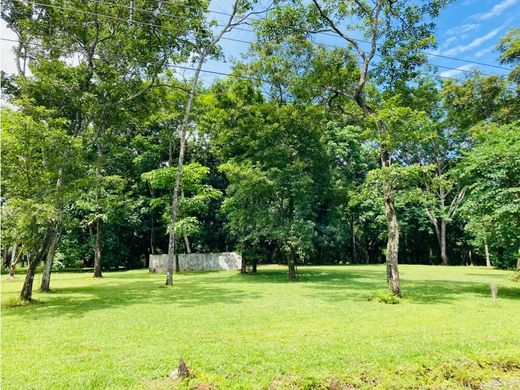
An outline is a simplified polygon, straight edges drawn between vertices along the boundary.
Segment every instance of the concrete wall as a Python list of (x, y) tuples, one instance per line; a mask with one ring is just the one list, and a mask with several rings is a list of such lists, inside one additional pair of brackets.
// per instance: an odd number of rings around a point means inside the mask
[[(178, 254), (180, 271), (197, 271), (220, 270), (239, 270), (241, 266), (242, 258), (241, 254), (234, 252), (226, 252), (222, 253), (204, 253)], [(149, 268), (149, 272), (166, 272), (168, 257), (167, 253), (162, 255), (150, 255)]]

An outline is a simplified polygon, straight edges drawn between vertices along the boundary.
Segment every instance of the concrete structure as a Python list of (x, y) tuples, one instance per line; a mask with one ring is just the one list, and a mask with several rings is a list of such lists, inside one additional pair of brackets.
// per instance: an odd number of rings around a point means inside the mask
[[(198, 271), (221, 270), (237, 270), (241, 269), (242, 255), (236, 252), (226, 252), (222, 253), (204, 253), (178, 254), (179, 271)], [(150, 255), (149, 266), (149, 272), (166, 272), (168, 259), (167, 253), (162, 255)]]

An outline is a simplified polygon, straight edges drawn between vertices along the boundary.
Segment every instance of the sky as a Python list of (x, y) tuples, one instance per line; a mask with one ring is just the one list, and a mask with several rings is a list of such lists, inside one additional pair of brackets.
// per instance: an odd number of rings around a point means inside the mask
[[(437, 26), (436, 33), (438, 48), (429, 50), (429, 53), (499, 66), (508, 67), (508, 65), (499, 65), (497, 61), (497, 54), (494, 50), (500, 38), (512, 27), (520, 27), (520, 0), (459, 0), (452, 3), (442, 11), (440, 17), (436, 20)], [(203, 69), (219, 72), (230, 72), (232, 59), (238, 59), (247, 51), (248, 45), (244, 43), (231, 40), (234, 39), (249, 41), (254, 39), (254, 33), (242, 31), (232, 31), (224, 37), (228, 38), (221, 41), (221, 45), (227, 62), (211, 60), (206, 63)], [(508, 70), (435, 56), (430, 56), (430, 63), (439, 66), (439, 74), (444, 77), (460, 78), (475, 68), (486, 74), (505, 74)], [(0, 40), (0, 69), (10, 73), (15, 72), (14, 56), (12, 52), (12, 43)], [(231, 0), (211, 0), (210, 10), (221, 12), (229, 12)], [(0, 34), (2, 38), (13, 39), (17, 38), (7, 28), (4, 22), (0, 20)], [(323, 37), (320, 41), (331, 45), (342, 44), (341, 40), (331, 37)], [(203, 73), (202, 79), (208, 82), (219, 76), (208, 73)], [(211, 14), (221, 22), (225, 16), (216, 14)], [(189, 77), (190, 71), (183, 71), (185, 76)], [(447, 69), (443, 67), (456, 68)]]

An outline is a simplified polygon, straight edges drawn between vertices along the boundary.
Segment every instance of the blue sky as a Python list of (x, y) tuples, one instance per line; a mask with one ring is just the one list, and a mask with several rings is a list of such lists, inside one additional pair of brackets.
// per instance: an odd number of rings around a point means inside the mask
[[(430, 53), (494, 65), (499, 65), (497, 61), (497, 54), (494, 50), (500, 38), (512, 27), (520, 27), (520, 0), (459, 0), (452, 3), (442, 11), (440, 17), (436, 20), (437, 26), (436, 35), (439, 48), (429, 50)], [(476, 68), (487, 74), (504, 74), (508, 71), (492, 67), (439, 57), (431, 56), (430, 60), (431, 64), (439, 65), (439, 74), (445, 77), (459, 77)], [(223, 40), (221, 44), (228, 58), (239, 58), (247, 49), (247, 44)], [(204, 65), (206, 69), (224, 72), (230, 71), (230, 65), (217, 61), (211, 61)], [(218, 11), (229, 11), (230, 0), (212, 0), (210, 9)], [(228, 34), (227, 37), (245, 40), (254, 40), (254, 34), (241, 31), (235, 31)], [(319, 40), (324, 43), (337, 45), (344, 44), (341, 40), (328, 37)], [(207, 80), (216, 77), (211, 75), (207, 74), (203, 77)], [(220, 21), (223, 16), (214, 15)], [(442, 67), (448, 67), (457, 69), (447, 69)]]
[[(437, 22), (437, 38), (439, 46), (435, 52), (443, 55), (456, 57), (484, 63), (497, 64), (497, 54), (494, 50), (500, 38), (512, 27), (520, 27), (520, 0), (461, 0), (453, 3), (443, 10)], [(430, 62), (453, 67), (467, 69), (477, 67), (486, 73), (496, 73), (500, 74), (506, 72), (495, 68), (478, 65), (473, 65), (462, 62), (433, 57)], [(461, 72), (440, 69), (440, 72), (447, 76), (459, 76)]]
[[(436, 34), (439, 46), (437, 50), (430, 50), (431, 53), (454, 57), (485, 63), (498, 65), (496, 59), (497, 53), (493, 51), (500, 37), (513, 27), (520, 27), (520, 0), (459, 0), (454, 2), (441, 12), (440, 16), (437, 20), (437, 29)], [(496, 68), (432, 56), (431, 63), (436, 65), (456, 68), (458, 70), (439, 68), (439, 73), (446, 77), (462, 77), (466, 71), (476, 68), (487, 74), (503, 74), (507, 71)], [(224, 39), (221, 43), (228, 62), (216, 61), (212, 60), (205, 64), (204, 69), (227, 73), (231, 68), (230, 60), (240, 58), (241, 54), (247, 51), (247, 44)], [(1, 69), (11, 73), (15, 71), (11, 44), (1, 40)], [(212, 0), (210, 7), (213, 11), (229, 12), (232, 0)], [(233, 31), (225, 36), (231, 39), (251, 41), (255, 38), (252, 33), (241, 31)], [(7, 29), (4, 22), (0, 20), (0, 33), (3, 38), (15, 38)], [(324, 43), (343, 45), (342, 41), (335, 38), (325, 37), (319, 40)], [(202, 78), (207, 82), (218, 76), (205, 73)], [(221, 20), (225, 16), (213, 14), (217, 19)], [(185, 71), (185, 76), (189, 77), (191, 71)], [(268, 4), (270, 0), (261, 0), (264, 4)]]

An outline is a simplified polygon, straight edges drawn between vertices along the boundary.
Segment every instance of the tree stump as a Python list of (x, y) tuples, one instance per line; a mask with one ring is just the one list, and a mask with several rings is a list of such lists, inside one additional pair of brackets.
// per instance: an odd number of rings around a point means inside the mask
[(179, 363), (179, 364), (177, 372), (178, 372), (178, 377), (182, 379), (188, 378), (191, 376), (189, 371), (184, 361), (181, 356)]
[(184, 361), (181, 356), (179, 363), (178, 368), (171, 372), (170, 377), (174, 379), (184, 379), (192, 377)]
[(492, 283), (491, 286), (491, 296), (494, 302), (496, 302), (497, 296), (497, 287), (495, 283)]

